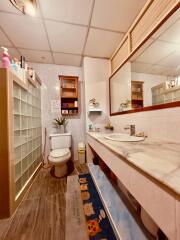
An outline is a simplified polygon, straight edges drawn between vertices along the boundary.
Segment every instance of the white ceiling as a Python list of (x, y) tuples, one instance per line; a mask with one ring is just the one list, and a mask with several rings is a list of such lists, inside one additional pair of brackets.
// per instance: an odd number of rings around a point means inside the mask
[(141, 48), (131, 59), (132, 65), (132, 71), (137, 72), (165, 75), (179, 75), (180, 73), (180, 17), (180, 9), (161, 27), (143, 47), (143, 51)]
[(37, 15), (34, 17), (25, 16), (22, 14), (12, 6), (9, 0), (0, 0), (0, 45), (10, 47), (11, 56), (18, 57), (23, 54), (29, 62), (34, 62), (81, 66), (83, 56), (99, 57), (104, 58), (109, 58), (112, 54), (125, 34), (139, 12), (147, 0), (60, 0), (37, 0), (38, 6)]

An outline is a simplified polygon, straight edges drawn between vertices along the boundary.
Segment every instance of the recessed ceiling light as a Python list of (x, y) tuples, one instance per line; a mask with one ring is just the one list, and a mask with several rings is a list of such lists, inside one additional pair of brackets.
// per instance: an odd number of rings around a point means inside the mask
[(15, 7), (24, 14), (27, 14), (33, 16), (36, 14), (36, 10), (37, 6), (36, 0), (9, 0), (13, 5)]

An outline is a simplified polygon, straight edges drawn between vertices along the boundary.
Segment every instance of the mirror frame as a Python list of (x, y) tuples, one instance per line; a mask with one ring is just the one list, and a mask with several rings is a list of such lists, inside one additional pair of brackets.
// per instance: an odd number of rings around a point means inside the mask
[(109, 106), (110, 116), (113, 116), (127, 114), (139, 112), (149, 111), (156, 110), (164, 109), (169, 108), (180, 107), (180, 101), (167, 103), (163, 104), (156, 105), (139, 108), (125, 111), (120, 112), (116, 112), (112, 113), (111, 110), (111, 85), (112, 77), (122, 68), (125, 63), (127, 63), (130, 58), (142, 47), (155, 32), (172, 16), (179, 8), (178, 7), (174, 9), (160, 22), (148, 35), (140, 44), (127, 58), (111, 75), (109, 78)]

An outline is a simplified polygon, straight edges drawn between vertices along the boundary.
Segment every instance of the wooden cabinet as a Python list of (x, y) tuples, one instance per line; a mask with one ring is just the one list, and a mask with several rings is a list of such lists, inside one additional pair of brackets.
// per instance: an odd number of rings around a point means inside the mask
[(40, 83), (36, 80), (33, 85), (30, 79), (24, 82), (8, 70), (4, 69), (0, 69), (0, 87), (1, 91), (0, 98), (0, 131), (1, 135), (0, 150), (0, 161), (1, 165), (0, 172), (0, 188), (4, 190), (0, 192), (0, 218), (9, 217), (14, 211), (22, 199), (25, 193), (41, 163), (41, 92)]
[(132, 109), (141, 108), (144, 106), (144, 101), (143, 86), (144, 82), (140, 81), (131, 81), (131, 99)]
[(78, 97), (79, 99), (78, 90), (78, 77), (74, 76), (59, 76), (60, 80), (61, 89), (60, 93), (61, 99), (61, 114), (64, 115), (74, 115), (78, 114), (79, 110), (78, 105)]

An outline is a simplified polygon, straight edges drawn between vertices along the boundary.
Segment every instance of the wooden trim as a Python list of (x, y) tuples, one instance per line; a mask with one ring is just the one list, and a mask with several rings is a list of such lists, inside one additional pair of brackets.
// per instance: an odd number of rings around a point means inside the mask
[(74, 76), (70, 75), (72, 76), (63, 75), (59, 75), (59, 80), (61, 80), (61, 78), (66, 78), (64, 79), (70, 78), (68, 79), (73, 79), (78, 78), (76, 79), (80, 78), (78, 76)]
[(113, 113), (110, 112), (110, 116), (122, 115), (132, 113), (141, 112), (148, 111), (157, 110), (169, 108), (180, 107), (180, 101), (176, 101), (178, 102), (174, 102), (162, 104), (151, 106), (149, 106), (137, 109), (134, 109), (126, 111)]
[(37, 174), (41, 168), (42, 167), (42, 163), (40, 163), (34, 171), (32, 175), (31, 176), (23, 189), (18, 196), (18, 198), (16, 199), (14, 198), (12, 207), (11, 211), (11, 215), (15, 210), (18, 206), (19, 206), (23, 199), (27, 191), (32, 184)]
[(1, 163), (0, 170), (0, 184), (1, 188), (0, 193), (0, 218), (7, 218), (10, 214), (10, 191), (9, 172), (9, 161), (10, 157), (9, 146), (9, 136), (8, 115), (9, 111), (8, 104), (8, 83), (7, 79), (9, 76), (9, 71), (6, 69), (0, 69), (0, 91), (1, 89), (0, 98), (0, 165)]
[[(116, 71), (116, 70), (118, 67), (119, 66), (115, 63), (117, 62), (116, 58), (119, 57), (120, 54), (120, 58), (123, 64), (124, 60), (126, 60), (126, 55), (129, 55), (130, 53), (129, 38), (129, 36), (126, 36), (121, 43), (119, 50), (119, 51), (116, 52), (116, 53), (111, 60), (111, 72), (114, 71), (112, 72)], [(126, 50), (127, 53), (123, 54)]]
[(14, 81), (19, 84), (23, 84), (23, 88), (26, 87), (26, 86), (23, 81), (22, 81), (15, 76), (12, 72), (9, 72), (9, 78), (5, 79), (8, 83), (8, 110), (9, 108), (8, 115), (8, 125), (9, 133), (8, 131), (9, 145), (9, 181), (10, 187), (9, 185), (10, 197), (10, 215), (14, 212), (14, 208), (15, 190), (15, 186), (14, 182), (15, 176), (14, 157), (14, 124), (12, 120), (14, 120), (14, 116), (13, 114), (14, 110), (13, 91), (13, 83)]

